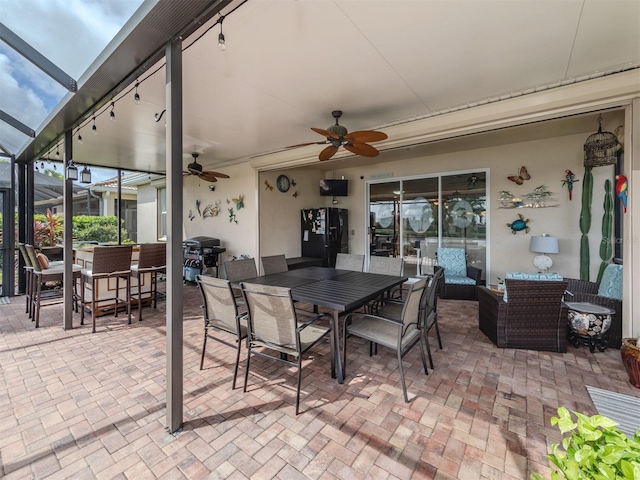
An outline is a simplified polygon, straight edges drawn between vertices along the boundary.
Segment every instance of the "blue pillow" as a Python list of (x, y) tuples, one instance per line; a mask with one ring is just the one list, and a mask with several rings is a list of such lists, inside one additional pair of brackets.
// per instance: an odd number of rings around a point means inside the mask
[(623, 293), (623, 265), (611, 264), (605, 268), (599, 287), (598, 295), (622, 301)]
[(460, 248), (446, 248), (438, 248), (437, 253), (438, 265), (445, 269), (444, 274), (446, 278), (449, 275), (458, 277), (462, 276), (467, 277), (466, 257), (464, 249)]

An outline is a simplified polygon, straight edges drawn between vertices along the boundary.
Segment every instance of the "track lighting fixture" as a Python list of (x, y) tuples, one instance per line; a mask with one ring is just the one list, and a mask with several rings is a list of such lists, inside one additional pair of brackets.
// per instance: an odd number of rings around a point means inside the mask
[(220, 32), (218, 36), (218, 48), (221, 52), (226, 50), (225, 37), (223, 33), (222, 32), (222, 24), (225, 17), (221, 15), (219, 20), (220, 26)]
[(110, 118), (110, 119), (112, 122), (116, 122), (116, 118), (114, 110), (115, 104), (116, 103), (112, 101), (111, 104), (111, 110), (109, 114)]
[(67, 165), (65, 178), (68, 180), (77, 181), (78, 179), (78, 169), (75, 165), (73, 161), (74, 160), (69, 160)]
[(92, 133), (95, 135), (97, 135), (97, 128), (95, 122), (95, 115), (92, 119), (93, 123), (92, 128)]
[(134, 102), (137, 105), (139, 105), (141, 101), (140, 96), (138, 92), (139, 81), (136, 81), (135, 87)]
[(81, 173), (80, 182), (86, 184), (90, 184), (91, 182), (91, 172), (89, 168), (85, 165)]

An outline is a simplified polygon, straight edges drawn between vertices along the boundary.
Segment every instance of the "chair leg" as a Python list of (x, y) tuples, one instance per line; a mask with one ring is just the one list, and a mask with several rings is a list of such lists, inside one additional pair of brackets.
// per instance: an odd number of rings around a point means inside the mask
[[(204, 361), (206, 348), (207, 340), (207, 330), (205, 325), (204, 336), (203, 345), (202, 350), (200, 366), (200, 370), (202, 370)], [(235, 383), (235, 376), (234, 378), (234, 385)]]
[(343, 324), (343, 343), (342, 354), (343, 356), (342, 363), (343, 379), (346, 378), (346, 358), (347, 336), (347, 319), (346, 318)]
[(80, 311), (81, 319), (80, 325), (84, 325), (85, 303), (85, 280), (83, 277), (81, 280), (81, 290), (80, 307), (81, 313)]
[(91, 302), (92, 324), (92, 333), (96, 333), (96, 318), (95, 313), (96, 303), (96, 280), (92, 278), (92, 297)]
[(128, 320), (128, 324), (131, 324), (131, 278), (129, 274), (126, 279), (127, 284), (126, 285), (126, 301)]
[(430, 346), (428, 334), (428, 329), (424, 334), (424, 339), (426, 346), (428, 354), (429, 362), (432, 370), (434, 370), (434, 365), (431, 351)]
[(241, 339), (238, 339), (237, 346), (236, 361), (234, 371), (234, 376), (232, 386), (232, 390), (236, 388), (236, 382), (239, 365), (241, 351), (242, 341)]
[(37, 279), (38, 280), (37, 285), (37, 291), (35, 297), (36, 301), (35, 306), (35, 310), (33, 311), (33, 315), (35, 318), (35, 328), (39, 328), (39, 320), (41, 301), (41, 295), (42, 279), (39, 275)]
[(298, 354), (298, 358), (297, 364), (298, 362), (297, 383), (296, 404), (296, 408), (295, 412), (297, 416), (299, 413), (300, 396), (301, 384), (302, 365), (301, 354)]
[(398, 360), (399, 364), (399, 368), (401, 376), (401, 381), (403, 389), (404, 397), (406, 403), (409, 403), (404, 373), (404, 370), (402, 362), (402, 353), (400, 348), (398, 348), (397, 353)]
[[(138, 321), (142, 321), (142, 297), (141, 280), (144, 276), (144, 274), (139, 274), (139, 272), (136, 276), (137, 281), (138, 299)], [(151, 284), (151, 288), (153, 289), (153, 287)]]
[(157, 307), (157, 271), (152, 272), (152, 281), (151, 285), (153, 302), (153, 308), (156, 309)]
[(418, 341), (420, 349), (421, 358), (425, 374), (426, 375), (428, 375), (428, 370), (425, 357), (424, 350), (424, 346), (422, 340), (422, 332), (420, 332), (420, 337)]
[(437, 338), (440, 350), (441, 349), (443, 349), (440, 333), (437, 319), (437, 315), (434, 321), (435, 329), (436, 327)]
[(250, 343), (248, 343), (247, 350), (248, 350), (247, 359), (247, 364), (245, 373), (244, 382), (243, 392), (246, 393), (247, 389), (247, 385), (249, 372), (250, 365), (251, 351), (251, 347)]
[(115, 292), (116, 290), (115, 299), (115, 308), (114, 317), (118, 317), (118, 313), (119, 307), (118, 305), (119, 301), (119, 289), (120, 291), (119, 283), (120, 277), (116, 277), (116, 285)]

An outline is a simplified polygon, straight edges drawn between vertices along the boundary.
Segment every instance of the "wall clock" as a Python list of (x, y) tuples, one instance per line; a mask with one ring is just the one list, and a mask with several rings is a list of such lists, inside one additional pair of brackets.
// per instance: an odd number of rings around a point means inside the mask
[(284, 193), (288, 191), (290, 187), (290, 182), (289, 178), (285, 175), (281, 175), (277, 177), (276, 184), (279, 191)]

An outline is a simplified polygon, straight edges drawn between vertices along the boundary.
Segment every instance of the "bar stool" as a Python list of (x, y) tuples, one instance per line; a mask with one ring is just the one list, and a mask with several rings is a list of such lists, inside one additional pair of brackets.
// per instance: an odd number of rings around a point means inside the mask
[[(91, 269), (82, 269), (81, 274), (81, 325), (84, 324), (85, 308), (90, 308), (92, 316), (92, 333), (96, 332), (95, 321), (97, 304), (106, 301), (115, 300), (115, 317), (117, 317), (119, 308), (118, 304), (121, 300), (127, 306), (128, 324), (131, 324), (131, 297), (130, 293), (131, 285), (131, 267), (132, 245), (118, 245), (116, 246), (97, 246), (93, 252), (93, 263)], [(99, 282), (103, 279), (115, 279), (115, 292), (114, 297), (104, 298), (99, 298)], [(126, 281), (126, 292), (124, 299), (120, 298), (120, 286), (119, 281), (122, 279)], [(87, 300), (86, 285), (91, 285), (90, 298)]]
[(137, 287), (138, 299), (137, 298), (138, 314), (138, 320), (142, 321), (142, 286), (145, 278), (145, 274), (150, 274), (150, 291), (153, 308), (156, 308), (157, 298), (157, 273), (164, 271), (166, 268), (166, 243), (151, 243), (147, 244), (141, 244), (139, 253), (138, 264), (131, 266), (131, 277), (135, 280), (134, 287)]
[[(64, 267), (63, 262), (56, 262), (49, 265), (48, 260), (46, 265), (42, 264), (38, 258), (38, 254), (32, 245), (24, 245), (32, 266), (31, 293), (31, 297), (30, 301), (31, 307), (31, 316), (35, 323), (35, 327), (39, 328), (40, 309), (42, 305), (43, 295), (42, 286), (48, 282), (59, 281), (63, 281), (64, 273)], [(74, 281), (80, 278), (81, 266), (73, 264), (72, 270)], [(72, 296), (77, 309), (77, 296), (75, 291)], [(60, 294), (54, 294), (46, 298), (59, 298)]]
[(25, 293), (26, 307), (24, 312), (28, 314), (28, 318), (32, 318), (31, 309), (32, 290), (33, 268), (30, 258), (28, 254), (24, 243), (18, 243), (19, 250), (26, 266), (24, 266), (26, 283)]

